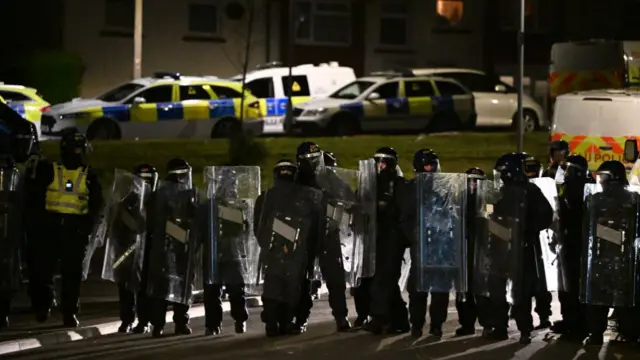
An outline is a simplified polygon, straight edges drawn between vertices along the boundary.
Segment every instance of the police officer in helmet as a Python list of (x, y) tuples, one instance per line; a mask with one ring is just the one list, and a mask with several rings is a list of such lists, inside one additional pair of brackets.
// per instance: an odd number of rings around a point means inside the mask
[[(149, 301), (151, 304), (152, 313), (150, 317), (151, 324), (153, 328), (152, 333), (153, 337), (160, 337), (164, 335), (164, 330), (167, 307), (172, 304), (173, 312), (174, 331), (178, 335), (186, 335), (191, 334), (192, 330), (189, 326), (189, 305), (180, 303), (171, 303), (163, 299), (157, 298)], [(175, 158), (168, 161), (166, 166), (167, 174), (164, 181), (176, 184), (180, 191), (190, 191), (193, 189), (192, 168), (186, 160), (179, 158)], [(162, 276), (165, 274), (158, 274), (148, 273), (148, 287), (151, 286), (152, 277)], [(158, 246), (163, 243), (164, 239), (154, 239), (154, 243), (152, 247)], [(193, 278), (185, 280), (191, 284), (185, 286), (193, 286)], [(158, 192), (164, 191), (161, 187)]]
[[(348, 312), (346, 301), (346, 285), (344, 268), (341, 262), (342, 253), (335, 253), (336, 249), (340, 250), (340, 239), (325, 235), (320, 245), (319, 254), (309, 254), (311, 258), (308, 263), (313, 265), (316, 255), (318, 258), (323, 279), (326, 283), (329, 294), (329, 302), (336, 322), (337, 330), (341, 332), (350, 330), (351, 326), (347, 318)], [(323, 201), (329, 201), (329, 195), (325, 189), (321, 189), (316, 178), (316, 174), (324, 165), (324, 156), (319, 146), (312, 142), (302, 142), (295, 151), (299, 169), (296, 183), (322, 190), (326, 199)], [(301, 302), (296, 317), (297, 332), (305, 332), (312, 305), (311, 288), (311, 282), (307, 280), (302, 292)]]
[[(132, 291), (125, 281), (118, 283), (121, 325), (118, 330), (121, 333), (131, 332), (139, 334), (145, 333), (149, 331), (150, 315), (150, 305), (146, 293), (146, 272), (142, 268), (140, 288), (137, 292)], [(158, 173), (155, 167), (146, 163), (135, 166), (132, 173), (147, 183), (151, 192), (155, 191), (158, 181)], [(143, 261), (143, 268), (148, 256), (148, 249), (150, 245), (150, 241), (145, 241), (145, 253)], [(147, 228), (145, 236), (151, 237), (150, 222), (146, 223)], [(146, 194), (145, 199), (147, 202), (144, 206), (149, 208), (149, 194)], [(138, 320), (137, 326), (133, 327), (133, 324), (136, 318), (136, 313)]]
[(586, 318), (585, 305), (580, 302), (579, 295), (579, 290), (581, 273), (580, 266), (582, 250), (584, 204), (584, 185), (592, 182), (589, 173), (587, 160), (579, 154), (570, 154), (561, 166), (564, 171), (563, 181), (559, 188), (559, 243), (562, 245), (558, 254), (558, 281), (560, 285), (558, 295), (561, 307), (562, 320), (555, 322), (552, 327), (553, 332), (562, 334), (572, 339), (581, 341), (587, 336), (585, 316)]
[(373, 155), (377, 167), (376, 190), (377, 209), (376, 250), (376, 268), (374, 278), (362, 278), (360, 287), (356, 288), (354, 292), (354, 299), (358, 315), (355, 326), (361, 326), (369, 314), (372, 320), (364, 325), (364, 329), (376, 333), (386, 332), (395, 333), (409, 332), (410, 328), (406, 304), (402, 298), (399, 283), (404, 253), (409, 244), (400, 226), (400, 220), (398, 216), (400, 212), (401, 199), (406, 181), (398, 172), (398, 155), (394, 148), (386, 147), (381, 147)]
[[(542, 262), (539, 235), (540, 231), (549, 228), (553, 220), (553, 210), (541, 190), (535, 184), (528, 182), (528, 176), (536, 172), (535, 161), (531, 161), (531, 157), (524, 153), (505, 154), (498, 162), (495, 169), (499, 174), (503, 184), (500, 190), (502, 197), (494, 207), (494, 211), (498, 213), (504, 209), (514, 209), (512, 205), (523, 201), (525, 209), (525, 226), (523, 234), (524, 238), (516, 240), (521, 242), (522, 254), (512, 254), (508, 256), (517, 256), (522, 262), (519, 270), (511, 269), (516, 272), (510, 274), (513, 280), (520, 283), (514, 285), (519, 291), (513, 293), (514, 300), (513, 313), (521, 336), (519, 341), (523, 344), (531, 343), (531, 333), (534, 329), (533, 320), (531, 313), (532, 299), (544, 286), (545, 279), (538, 277), (537, 267), (544, 266)], [(508, 326), (508, 305), (506, 301), (506, 277), (504, 281), (494, 284), (495, 288), (490, 289), (490, 300), (494, 309), (493, 324), (494, 329), (490, 337), (497, 340), (503, 340), (508, 338), (507, 330)]]
[(45, 225), (47, 236), (29, 239), (30, 296), (37, 320), (43, 322), (48, 318), (54, 299), (54, 285), (53, 278), (58, 257), (51, 254), (60, 254), (62, 282), (61, 307), (64, 325), (70, 327), (79, 326), (76, 317), (79, 310), (80, 287), (83, 275), (83, 263), (90, 236), (103, 208), (102, 190), (95, 172), (85, 163), (89, 144), (84, 135), (76, 132), (67, 132), (60, 141), (61, 163), (54, 162), (46, 166), (39, 167), (30, 182), (39, 194), (46, 188), (45, 207)]
[(556, 140), (552, 141), (549, 147), (549, 166), (545, 170), (543, 176), (548, 177), (555, 178), (558, 169), (563, 165), (570, 150), (569, 144), (563, 140)]
[[(412, 260), (412, 270), (408, 281), (409, 293), (409, 309), (411, 325), (411, 333), (413, 337), (421, 337), (423, 333), (423, 328), (426, 322), (427, 301), (429, 293), (416, 291), (416, 269), (414, 269), (416, 262)], [(431, 292), (432, 299), (429, 308), (430, 322), (430, 335), (437, 337), (442, 337), (443, 333), (442, 327), (446, 320), (448, 311), (449, 297), (449, 292)], [(420, 149), (414, 154), (413, 167), (415, 173), (440, 172), (440, 160), (438, 155), (431, 149)], [(417, 213), (410, 216), (413, 220), (409, 222), (411, 225), (410, 234), (414, 231), (413, 227), (417, 222)], [(406, 204), (415, 204), (415, 195), (412, 195), (413, 200), (408, 200)], [(411, 251), (412, 257), (416, 255), (415, 251)], [(415, 242), (412, 236), (410, 241)], [(418, 244), (412, 244), (413, 247)]]
[[(468, 292), (456, 294), (456, 306), (460, 327), (456, 331), (456, 336), (461, 336), (470, 335), (475, 333), (475, 323), (477, 318), (483, 328), (488, 326), (486, 319), (486, 312), (488, 309), (488, 298), (480, 295), (475, 295), (472, 288)], [(487, 179), (485, 172), (480, 167), (473, 167), (464, 172), (468, 175), (467, 186), (467, 238), (468, 278), (473, 280), (473, 269), (475, 241), (474, 240), (476, 228), (476, 220), (480, 211), (477, 200), (478, 182)]]

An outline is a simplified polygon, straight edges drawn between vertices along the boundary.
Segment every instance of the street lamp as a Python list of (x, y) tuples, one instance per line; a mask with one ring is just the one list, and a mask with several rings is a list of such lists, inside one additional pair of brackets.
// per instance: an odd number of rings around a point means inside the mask
[(523, 102), (523, 96), (524, 88), (523, 84), (524, 76), (524, 51), (525, 29), (526, 0), (520, 0), (520, 20), (519, 29), (517, 37), (518, 45), (518, 64), (519, 66), (517, 80), (518, 81), (517, 88), (517, 117), (516, 115), (518, 136), (517, 143), (517, 152), (523, 152), (524, 135)]
[(142, 55), (142, 39), (143, 17), (143, 0), (135, 0), (134, 19), (134, 45), (133, 68), (133, 78), (136, 79), (141, 77)]

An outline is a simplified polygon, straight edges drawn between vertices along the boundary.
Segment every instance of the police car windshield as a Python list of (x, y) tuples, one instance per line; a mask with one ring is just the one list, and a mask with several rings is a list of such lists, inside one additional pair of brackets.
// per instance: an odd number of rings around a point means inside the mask
[(374, 82), (357, 80), (346, 85), (329, 96), (330, 98), (341, 99), (355, 99), (364, 93), (368, 89), (376, 83)]
[(102, 95), (96, 98), (105, 102), (118, 102), (123, 100), (133, 93), (144, 87), (144, 85), (133, 83), (128, 83), (117, 87), (109, 91)]

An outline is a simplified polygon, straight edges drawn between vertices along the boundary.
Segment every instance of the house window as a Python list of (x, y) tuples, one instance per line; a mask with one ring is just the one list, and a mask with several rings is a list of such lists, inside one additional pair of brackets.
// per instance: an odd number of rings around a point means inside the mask
[(350, 45), (351, 39), (351, 6), (350, 2), (341, 1), (315, 0), (300, 0), (296, 2), (295, 15), (297, 19), (296, 28), (296, 42), (301, 43), (337, 45)]
[(409, 8), (407, 0), (383, 0), (380, 9), (380, 28), (379, 41), (381, 45), (392, 46), (404, 46), (408, 44), (408, 18)]
[(437, 18), (436, 21), (436, 26), (440, 28), (454, 27), (460, 24), (463, 18), (464, 8), (464, 0), (437, 0), (436, 5)]
[[(546, 27), (543, 15), (545, 11), (544, 7), (545, 3), (544, 1), (536, 0), (525, 0), (525, 30), (540, 30)], [(518, 30), (520, 27), (520, 11), (521, 0), (501, 0), (500, 7), (502, 9), (501, 20), (501, 27), (505, 30)]]
[(190, 34), (207, 35), (217, 35), (219, 32), (219, 15), (217, 6), (206, 4), (190, 4), (188, 8), (188, 30)]
[(133, 31), (134, 27), (135, 9), (135, 2), (131, 0), (105, 0), (105, 28), (109, 29)]

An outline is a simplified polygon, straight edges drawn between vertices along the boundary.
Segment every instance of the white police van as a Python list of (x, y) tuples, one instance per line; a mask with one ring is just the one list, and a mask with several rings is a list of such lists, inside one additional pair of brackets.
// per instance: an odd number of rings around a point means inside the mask
[[(248, 72), (245, 80), (246, 86), (256, 98), (260, 99), (262, 113), (266, 114), (264, 125), (264, 134), (281, 134), (287, 131), (284, 123), (287, 107), (289, 92), (285, 90), (291, 85), (291, 95), (293, 107), (315, 98), (324, 97), (341, 87), (355, 80), (355, 73), (352, 68), (341, 66), (336, 62), (325, 63), (317, 65), (311, 64), (298, 65), (291, 69), (292, 77), (291, 84), (289, 78), (289, 69), (280, 62), (274, 62), (257, 66), (255, 70)], [(243, 75), (239, 74), (231, 79), (237, 81), (242, 81)]]

